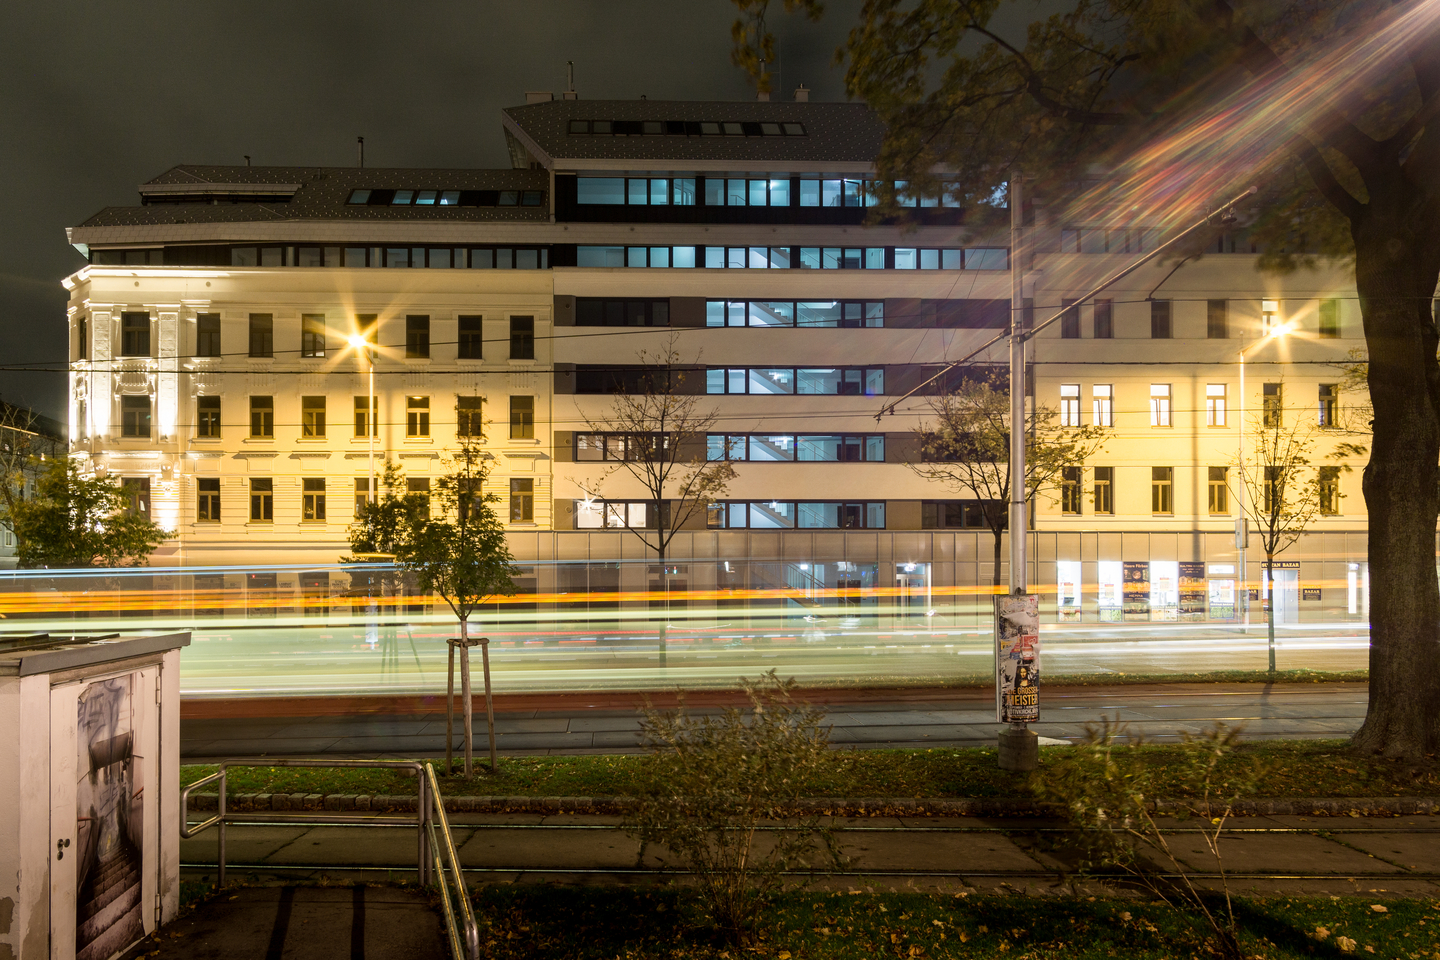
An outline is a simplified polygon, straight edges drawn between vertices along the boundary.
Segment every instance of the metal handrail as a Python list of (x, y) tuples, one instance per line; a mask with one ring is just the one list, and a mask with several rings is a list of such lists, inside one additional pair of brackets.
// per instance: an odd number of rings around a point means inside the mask
[[(380, 826), (414, 825), (418, 836), (417, 867), (418, 880), (423, 885), (429, 882), (430, 803), (427, 794), (427, 778), (418, 761), (259, 759), (228, 759), (221, 762), (218, 771), (182, 789), (180, 831), (181, 839), (190, 839), (212, 826), (218, 826), (218, 868), (217, 887), (224, 887), (226, 880), (226, 828), (228, 824), (260, 821), (275, 823), (304, 823), (326, 825), (346, 824)], [(417, 783), (417, 804), (415, 817), (326, 814), (291, 814), (272, 812), (260, 814), (235, 814), (227, 812), (226, 799), (227, 770), (232, 767), (369, 768), (413, 770)], [(192, 790), (216, 781), (220, 784), (217, 815), (191, 828), (188, 823), (188, 802)], [(448, 824), (445, 837), (449, 841)]]
[[(459, 860), (454, 844), (438, 783), (432, 764), (426, 762), (425, 770), (433, 816), (427, 817), (426, 829), (430, 836), (430, 845), (434, 868), (454, 960), (479, 960), (479, 934)], [(458, 925), (450, 887), (453, 881), (460, 914)], [(443, 844), (436, 839), (436, 821), (443, 836)], [(447, 862), (450, 878), (447, 882)]]

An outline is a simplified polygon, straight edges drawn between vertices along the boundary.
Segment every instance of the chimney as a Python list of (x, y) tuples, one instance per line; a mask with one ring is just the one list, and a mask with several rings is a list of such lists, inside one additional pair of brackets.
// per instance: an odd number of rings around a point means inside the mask
[(525, 94), (527, 104), (531, 104), (552, 101), (554, 97), (553, 93), (549, 91), (527, 91)]
[(794, 102), (809, 102), (809, 97), (810, 91), (802, 84), (794, 91)]
[(578, 94), (574, 85), (574, 61), (567, 61), (567, 88), (562, 94), (563, 100), (574, 100), (578, 99)]
[(763, 102), (767, 102), (770, 100), (770, 96), (769, 92), (757, 92), (757, 101)]

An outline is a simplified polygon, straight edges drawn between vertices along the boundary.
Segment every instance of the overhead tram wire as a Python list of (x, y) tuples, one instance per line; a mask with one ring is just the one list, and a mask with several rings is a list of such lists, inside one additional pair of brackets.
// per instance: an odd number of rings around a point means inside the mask
[[(1090, 300), (1108, 287), (1136, 270), (1194, 231), (1208, 224), (1216, 214), (1208, 212), (1205, 217), (1111, 276), (1069, 305), (1063, 307), (1048, 319), (1019, 335), (1022, 340), (1031, 340), (1042, 330), (1060, 319), (1072, 309)], [(893, 415), (898, 405), (930, 384), (942, 378), (951, 370), (967, 362), (996, 344), (1011, 338), (1017, 319), (1012, 316), (1009, 328), (993, 337), (961, 359), (948, 363), (936, 374), (895, 400), (881, 407), (874, 417), (878, 424), (887, 412)], [(1221, 207), (1222, 211), (1230, 209), (1247, 197), (1258, 192), (1258, 187), (1252, 185), (1245, 191)], [(1017, 267), (1012, 261), (1010, 265), (1012, 271)]]

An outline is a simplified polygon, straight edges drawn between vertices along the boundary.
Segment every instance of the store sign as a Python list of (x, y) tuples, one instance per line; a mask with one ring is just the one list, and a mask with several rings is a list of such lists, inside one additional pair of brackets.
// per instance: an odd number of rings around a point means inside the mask
[(1038, 595), (1006, 595), (995, 597), (996, 650), (996, 697), (997, 719), (1000, 723), (1034, 722), (1039, 720), (1038, 691), (1040, 672), (1040, 640), (1038, 632)]
[(1123, 600), (1124, 618), (1128, 621), (1148, 621), (1150, 617), (1151, 586), (1149, 578), (1150, 566), (1149, 561), (1123, 561)]
[(1319, 601), (1322, 599), (1320, 587), (1301, 587), (1301, 599), (1304, 601)]

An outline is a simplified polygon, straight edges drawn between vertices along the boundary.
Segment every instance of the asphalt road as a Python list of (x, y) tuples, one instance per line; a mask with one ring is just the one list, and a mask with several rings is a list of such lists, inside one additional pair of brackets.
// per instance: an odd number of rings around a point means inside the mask
[[(1085, 737), (1086, 726), (1108, 716), (1129, 724), (1129, 731), (1160, 741), (1199, 731), (1215, 721), (1244, 726), (1246, 736), (1260, 738), (1317, 738), (1349, 736), (1364, 719), (1368, 694), (1364, 683), (1242, 684), (1143, 684), (1102, 687), (1053, 687), (1042, 690), (1041, 721), (1033, 727), (1041, 737), (1069, 743)], [(444, 755), (444, 701), (355, 697), (187, 701), (181, 715), (182, 758), (191, 761), (237, 757), (427, 757)], [(985, 689), (929, 690), (813, 691), (808, 698), (824, 707), (834, 745), (841, 748), (993, 746), (1000, 727), (994, 720), (993, 694)], [(502, 697), (496, 703), (497, 748), (506, 755), (619, 753), (639, 751), (639, 695), (595, 692)], [(721, 709), (726, 697), (695, 695), (690, 701), (697, 712)], [(476, 709), (477, 742), (485, 743), (484, 703)]]

